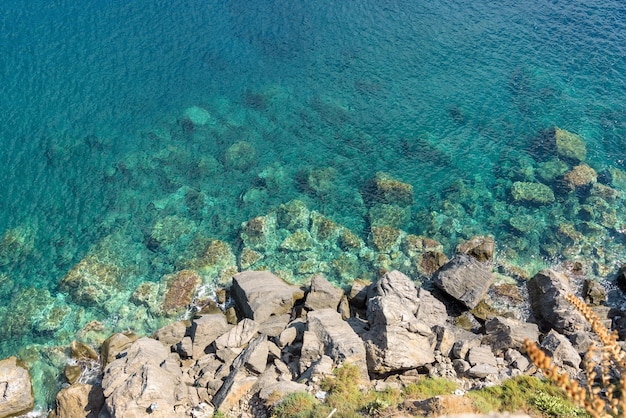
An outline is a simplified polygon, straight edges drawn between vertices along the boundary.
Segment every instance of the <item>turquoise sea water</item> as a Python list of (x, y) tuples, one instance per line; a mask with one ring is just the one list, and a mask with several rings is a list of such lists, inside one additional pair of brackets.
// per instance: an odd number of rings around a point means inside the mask
[[(558, 158), (545, 144), (545, 131), (556, 126), (581, 135), (587, 146), (586, 162), (599, 173), (600, 182), (626, 194), (626, 181), (621, 176), (626, 156), (626, 6), (622, 1), (422, 1), (297, 2), (281, 0), (230, 1), (4, 1), (0, 6), (0, 235), (0, 357), (14, 354), (37, 359), (42, 348), (66, 344), (81, 330), (84, 341), (97, 341), (84, 327), (92, 321), (103, 324), (103, 333), (134, 327), (148, 333), (157, 323), (150, 308), (128, 298), (141, 282), (158, 283), (163, 276), (189, 266), (210, 240), (223, 240), (237, 259), (250, 244), (241, 236), (243, 221), (270, 213), (294, 199), (354, 233), (371, 248), (371, 227), (381, 222), (367, 192), (372, 178), (381, 171), (413, 187), (414, 201), (409, 207), (392, 208), (387, 222), (407, 233), (431, 237), (441, 242), (448, 257), (459, 242), (476, 234), (494, 235), (500, 259), (532, 270), (567, 258), (584, 261), (589, 276), (611, 276), (626, 256), (624, 199), (591, 197), (589, 190), (564, 192), (556, 178), (545, 173)], [(282, 242), (291, 232), (279, 227), (273, 244), (255, 246), (257, 253), (268, 252), (266, 266), (290, 276), (306, 260), (343, 285), (377, 265), (367, 253), (349, 253), (314, 236), (315, 242), (298, 253)], [(542, 182), (556, 191), (556, 203), (536, 206), (512, 201), (511, 188), (514, 181)], [(94, 299), (61, 282), (81, 260), (87, 260), (84, 274), (111, 279)], [(39, 366), (38, 379), (54, 387), (54, 367)], [(47, 365), (63, 363), (58, 349), (46, 349)], [(570, 242), (560, 228), (564, 223), (583, 236)], [(189, 108), (207, 118), (202, 124), (189, 121)], [(208, 285), (220, 272), (208, 269), (203, 281)]]

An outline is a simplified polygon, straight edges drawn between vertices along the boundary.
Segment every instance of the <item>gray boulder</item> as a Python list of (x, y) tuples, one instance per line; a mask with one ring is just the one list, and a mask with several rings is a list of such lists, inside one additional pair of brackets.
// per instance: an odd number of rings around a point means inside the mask
[(336, 310), (344, 294), (342, 290), (332, 285), (327, 279), (320, 275), (317, 275), (312, 278), (310, 292), (306, 295), (305, 306), (304, 304), (305, 309), (311, 310), (324, 309), (328, 308)]
[(349, 302), (354, 306), (359, 309), (365, 308), (368, 293), (370, 285), (370, 282), (361, 279), (357, 279), (353, 281), (349, 296)]
[(191, 338), (193, 342), (193, 358), (198, 359), (202, 357), (206, 352), (208, 347), (219, 337), (231, 329), (232, 325), (228, 324), (226, 317), (221, 313), (213, 314), (203, 315), (193, 320), (191, 328)]
[(551, 330), (542, 341), (541, 346), (548, 354), (552, 359), (553, 362), (558, 366), (570, 366), (579, 369), (582, 359), (570, 341), (564, 336), (553, 330)]
[(140, 338), (131, 345), (124, 356), (108, 364), (104, 371), (102, 386), (105, 399), (104, 408), (100, 416), (133, 418), (138, 417), (145, 417), (149, 410), (151, 417), (170, 417), (183, 416), (184, 412), (191, 407), (186, 400), (188, 396), (187, 386), (182, 383), (182, 371), (178, 363), (170, 357), (170, 350), (160, 342), (149, 338)]
[(125, 332), (123, 333), (116, 333), (107, 338), (103, 343), (101, 347), (101, 360), (103, 367), (115, 360), (120, 353), (126, 350), (137, 340), (137, 336), (131, 332)]
[(188, 321), (177, 321), (156, 331), (153, 337), (166, 345), (175, 345), (179, 343), (185, 336), (187, 331)]
[(468, 353), (467, 359), (471, 366), (475, 366), (480, 364), (484, 364), (495, 367), (497, 366), (496, 358), (492, 352), (490, 347), (483, 345), (479, 345), (481, 346), (471, 348)]
[(323, 345), (325, 354), (332, 358), (336, 364), (341, 364), (346, 363), (355, 365), (360, 368), (362, 380), (369, 381), (365, 348), (363, 342), (346, 321), (343, 320), (341, 316), (336, 310), (330, 309), (323, 309), (310, 312), (307, 316), (307, 325), (308, 331), (313, 332), (317, 338)]
[(486, 337), (482, 340), (491, 346), (494, 351), (499, 352), (511, 348), (518, 350), (523, 350), (525, 338), (533, 341), (537, 341), (539, 337), (539, 331), (536, 324), (528, 323), (509, 318), (496, 316), (486, 321), (485, 326)]
[(475, 258), (466, 254), (458, 254), (434, 274), (433, 280), (435, 285), (455, 299), (461, 302), (470, 309), (474, 309), (485, 296), (494, 279), (493, 275), (488, 265), (480, 262)]
[(250, 365), (252, 359), (260, 348), (263, 353), (264, 351), (261, 346), (266, 343), (267, 339), (265, 335), (259, 335), (251, 340), (247, 347), (234, 359), (230, 372), (226, 377), (223, 384), (212, 399), (212, 403), (218, 411), (227, 412), (237, 405), (240, 399), (251, 391), (258, 379), (258, 376), (251, 376), (246, 370), (246, 364)]
[(282, 331), (286, 328), (289, 323), (291, 318), (289, 314), (285, 314), (277, 316), (272, 316), (265, 321), (259, 324), (259, 333), (267, 335), (269, 337), (275, 337), (281, 334)]
[(370, 329), (364, 336), (368, 357), (368, 367), (371, 372), (380, 374), (417, 368), (435, 361), (432, 346), (434, 335), (428, 325), (418, 320), (415, 315), (418, 310), (420, 303), (415, 286), (408, 277), (397, 271), (388, 272), (372, 286), (367, 307), (367, 313)]
[(427, 289), (420, 288), (418, 292), (419, 303), (416, 314), (416, 319), (420, 322), (425, 324), (429, 327), (444, 325), (448, 318), (447, 311), (445, 305), (431, 294)]
[(570, 283), (569, 277), (563, 273), (550, 269), (546, 269), (538, 273), (527, 282), (527, 286), (532, 313), (540, 328), (545, 331), (553, 329), (567, 336), (583, 331), (588, 331), (590, 328), (588, 323), (580, 313), (564, 297), (569, 293), (573, 293)]
[(470, 349), (481, 346), (481, 337), (468, 331), (456, 329), (457, 340), (453, 344), (450, 354), (451, 357), (457, 359), (465, 359)]
[(29, 411), (33, 408), (34, 404), (30, 374), (27, 368), (19, 363), (16, 357), (10, 357), (0, 361), (0, 401), (0, 417), (10, 417), (20, 415)]
[(256, 335), (259, 328), (258, 324), (255, 321), (245, 318), (235, 326), (215, 340), (215, 345), (218, 350), (228, 347), (229, 348), (238, 348), (243, 346), (246, 344)]
[(468, 354), (467, 359), (471, 367), (467, 372), (468, 376), (476, 378), (484, 378), (498, 373), (497, 361), (490, 347), (482, 345), (470, 349)]
[(290, 312), (293, 306), (295, 301), (304, 297), (304, 293), (299, 287), (290, 285), (285, 282), (281, 279), (268, 271), (247, 271), (236, 274), (233, 278), (233, 284), (231, 288), (231, 295), (236, 305), (245, 317), (252, 319), (258, 322), (263, 322), (273, 315), (282, 315)]
[(317, 337), (317, 333), (310, 331), (305, 331), (303, 337), (303, 341), (299, 361), (299, 370), (301, 374), (312, 365), (316, 361), (322, 356), (324, 351), (323, 346)]

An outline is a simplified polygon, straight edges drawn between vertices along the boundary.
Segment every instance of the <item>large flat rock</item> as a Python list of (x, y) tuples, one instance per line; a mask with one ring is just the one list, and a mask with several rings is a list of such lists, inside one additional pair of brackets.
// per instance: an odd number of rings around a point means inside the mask
[(275, 275), (268, 271), (247, 271), (236, 274), (233, 278), (233, 284), (231, 290), (233, 299), (235, 303), (244, 316), (259, 322), (263, 322), (273, 315), (282, 315), (290, 312), (293, 306), (295, 301), (304, 297), (304, 291), (298, 287), (288, 284)]

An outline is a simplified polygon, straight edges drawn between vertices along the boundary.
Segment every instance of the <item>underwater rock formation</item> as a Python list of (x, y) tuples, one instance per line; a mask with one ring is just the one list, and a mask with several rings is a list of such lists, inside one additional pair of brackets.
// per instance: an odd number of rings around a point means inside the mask
[(563, 175), (563, 179), (566, 184), (570, 190), (573, 190), (585, 186), (591, 186), (597, 182), (597, 174), (595, 170), (586, 164), (581, 164), (574, 167)]
[(195, 126), (203, 126), (209, 124), (215, 124), (215, 121), (209, 112), (205, 109), (201, 107), (197, 106), (193, 106), (184, 110), (183, 117), (190, 122)]
[(580, 162), (586, 160), (586, 144), (582, 138), (578, 135), (569, 131), (555, 127), (554, 130), (554, 137), (556, 148), (558, 155), (567, 159)]
[(378, 203), (396, 205), (402, 207), (413, 205), (413, 185), (401, 182), (385, 172), (378, 172), (366, 187), (365, 194), (365, 200), (373, 204)]
[(102, 306), (123, 287), (122, 278), (122, 271), (118, 266), (100, 261), (96, 256), (87, 256), (72, 268), (63, 278), (60, 283), (61, 288), (68, 292), (76, 302), (81, 304)]
[(555, 196), (553, 191), (547, 186), (541, 183), (533, 182), (514, 182), (511, 188), (511, 195), (515, 202), (536, 204), (541, 205), (547, 205), (555, 202)]
[(256, 162), (255, 158), (256, 152), (253, 146), (248, 141), (239, 141), (230, 146), (226, 151), (224, 157), (224, 164), (225, 168), (232, 170), (244, 171), (253, 166)]

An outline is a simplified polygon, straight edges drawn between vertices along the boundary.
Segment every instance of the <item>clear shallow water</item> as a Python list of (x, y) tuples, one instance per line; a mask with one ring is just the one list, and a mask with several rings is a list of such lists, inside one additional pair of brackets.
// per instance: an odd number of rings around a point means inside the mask
[[(555, 240), (559, 223), (568, 222), (591, 237), (576, 256), (585, 259), (600, 257), (609, 271), (620, 263), (626, 252), (620, 228), (626, 221), (622, 199), (607, 203), (616, 218), (590, 234), (584, 197), (565, 193), (554, 205), (535, 207), (511, 203), (510, 192), (512, 181), (537, 180), (539, 163), (554, 158), (538, 145), (541, 132), (556, 125), (581, 135), (587, 143), (587, 163), (599, 172), (611, 168), (624, 169), (626, 128), (626, 7), (620, 1), (590, 1), (488, 2), (330, 2), (321, 0), (304, 4), (276, 0), (272, 1), (50, 2), (7, 1), (0, 5), (0, 159), (0, 230), (12, 238), (0, 269), (2, 299), (0, 353), (4, 356), (24, 351), (29, 344), (65, 344), (90, 320), (102, 321), (111, 331), (141, 322), (112, 302), (109, 309), (74, 300), (58, 283), (83, 257), (94, 253), (125, 270), (121, 300), (142, 281), (158, 282), (162, 275), (179, 269), (198, 235), (226, 241), (238, 256), (240, 224), (296, 198), (368, 241), (370, 205), (363, 201), (363, 189), (376, 172), (383, 171), (413, 186), (415, 201), (401, 229), (440, 240), (449, 256), (457, 243), (476, 234), (493, 234), (501, 254), (522, 266), (555, 262), (566, 247)], [(167, 218), (176, 220), (176, 239), (155, 249), (150, 240), (157, 224)], [(243, 140), (254, 148), (254, 157), (247, 166), (234, 167), (226, 155), (230, 146)], [(194, 105), (210, 111), (212, 123), (192, 130), (182, 122), (184, 111)], [(526, 234), (512, 229), (510, 219), (516, 215), (534, 225)], [(61, 310), (61, 326), (46, 325), (53, 308)]]

